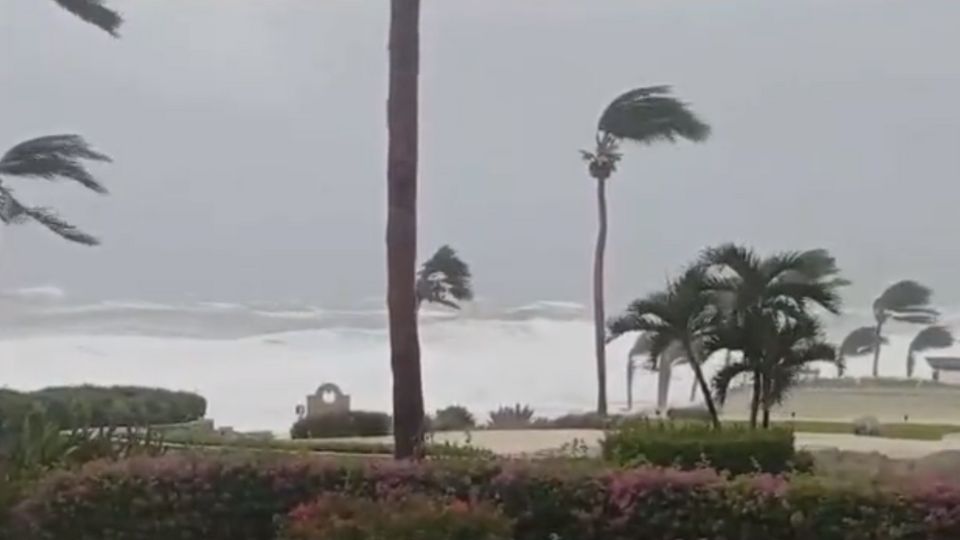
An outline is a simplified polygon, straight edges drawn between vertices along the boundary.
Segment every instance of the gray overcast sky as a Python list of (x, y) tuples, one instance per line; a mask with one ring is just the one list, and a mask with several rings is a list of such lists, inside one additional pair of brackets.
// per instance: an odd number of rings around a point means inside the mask
[[(855, 285), (849, 303), (864, 303), (887, 281), (908, 276), (930, 283), (942, 302), (960, 302), (956, 278), (960, 248), (953, 219), (960, 200), (960, 64), (956, 60), (960, 3), (955, 0), (734, 1), (700, 0), (425, 0), (423, 19), (421, 205), (421, 253), (449, 241), (473, 265), (480, 297), (500, 303), (587, 299), (595, 218), (594, 197), (576, 150), (590, 145), (597, 114), (612, 97), (632, 86), (668, 83), (715, 127), (708, 144), (629, 149), (612, 187), (609, 297), (613, 308), (654, 287), (706, 245), (734, 239), (765, 250), (824, 246), (833, 250)], [(380, 295), (384, 278), (385, 115), (387, 2), (383, 0), (112, 0), (128, 20), (118, 41), (78, 21), (45, 0), (0, 0), (0, 147), (51, 132), (79, 132), (116, 159), (115, 165), (97, 169), (114, 193), (105, 199), (69, 185), (18, 188), (30, 201), (48, 203), (105, 241), (97, 250), (71, 246), (33, 226), (4, 231), (0, 287), (57, 284), (74, 296), (92, 298), (275, 300), (347, 305)]]

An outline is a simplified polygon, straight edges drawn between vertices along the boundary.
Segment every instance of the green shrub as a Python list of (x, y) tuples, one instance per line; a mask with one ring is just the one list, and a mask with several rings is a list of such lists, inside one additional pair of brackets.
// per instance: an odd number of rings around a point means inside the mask
[(373, 436), (381, 436), (389, 434), (391, 427), (391, 417), (385, 413), (364, 411), (347, 411), (349, 412), (323, 414), (299, 419), (291, 428), (291, 439), (350, 437)]
[(436, 414), (431, 422), (431, 429), (434, 431), (460, 431), (472, 429), (476, 427), (476, 420), (470, 411), (464, 407), (456, 405), (437, 410)]
[(703, 407), (683, 407), (679, 408), (671, 408), (666, 411), (666, 416), (669, 420), (678, 421), (695, 421), (707, 423), (711, 422), (712, 419), (708, 410)]
[(533, 422), (534, 411), (531, 407), (518, 403), (512, 407), (508, 406), (502, 406), (494, 411), (490, 412), (490, 419), (488, 427), (492, 429), (522, 429), (529, 428)]
[(671, 466), (687, 470), (707, 466), (735, 474), (742, 474), (759, 472), (778, 473), (792, 470), (795, 455), (793, 434), (790, 430), (778, 428), (762, 430), (752, 430), (740, 427), (727, 427), (718, 431), (708, 425), (699, 423), (676, 423), (652, 421), (636, 421), (625, 424), (617, 430), (608, 432), (602, 444), (603, 454), (606, 459), (620, 465), (650, 464), (660, 466)]
[(24, 393), (0, 389), (0, 423), (10, 429), (16, 429), (16, 424), (31, 410), (43, 410), (50, 420), (64, 429), (90, 427), (163, 425), (190, 422), (205, 416), (207, 403), (204, 398), (196, 394), (159, 389), (125, 386), (106, 387), (88, 386), (52, 387), (33, 392)]
[(567, 463), (557, 464), (449, 461), (419, 465), (383, 461), (355, 462), (291, 457), (277, 458), (233, 458), (179, 455), (106, 464), (91, 464), (83, 472), (55, 474), (43, 481), (16, 511), (16, 540), (274, 540), (278, 522), (294, 508), (330, 494), (380, 499), (401, 489), (410, 494), (489, 503), (513, 521), (512, 540), (568, 539), (573, 540), (696, 540), (955, 540), (960, 537), (960, 487), (937, 484), (922, 486), (902, 485), (896, 493), (868, 486), (852, 489), (805, 477), (745, 476), (730, 480), (709, 470), (681, 471), (653, 468), (612, 471), (582, 470)]
[(382, 500), (348, 497), (340, 495), (324, 495), (314, 501), (292, 510), (282, 530), (278, 540), (510, 540), (512, 524), (489, 504), (469, 504), (460, 500), (447, 500), (420, 495), (388, 497)]

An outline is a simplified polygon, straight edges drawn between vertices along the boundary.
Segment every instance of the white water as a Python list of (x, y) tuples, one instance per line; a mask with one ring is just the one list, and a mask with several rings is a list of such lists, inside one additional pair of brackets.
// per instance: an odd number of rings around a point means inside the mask
[[(5, 386), (25, 390), (64, 384), (135, 384), (196, 391), (209, 399), (208, 417), (239, 429), (285, 432), (294, 418), (294, 407), (323, 382), (336, 382), (352, 397), (354, 409), (390, 410), (390, 371), (382, 311), (333, 312), (316, 309), (269, 309), (219, 304), (185, 307), (114, 303), (91, 306), (68, 306), (46, 300), (43, 305), (8, 303), (0, 328), (5, 328), (0, 344), (0, 379)], [(591, 325), (582, 312), (569, 304), (545, 303), (496, 313), (460, 315), (425, 313), (422, 335), (425, 396), (429, 410), (454, 403), (465, 405), (481, 417), (499, 405), (521, 402), (533, 405), (538, 415), (549, 416), (592, 409), (596, 398)], [(632, 341), (627, 336), (608, 346), (611, 409), (624, 407), (625, 358)], [(883, 352), (882, 375), (903, 376), (908, 334), (897, 333)], [(639, 372), (634, 392), (637, 409), (654, 406), (656, 378), (652, 373)], [(671, 403), (687, 405), (693, 376), (689, 368), (679, 367), (671, 386)], [(868, 375), (871, 358), (851, 359), (848, 374)], [(931, 369), (920, 358), (916, 376), (929, 378)], [(832, 377), (835, 369), (824, 366), (821, 373)], [(842, 320), (844, 330), (852, 325), (850, 320)]]

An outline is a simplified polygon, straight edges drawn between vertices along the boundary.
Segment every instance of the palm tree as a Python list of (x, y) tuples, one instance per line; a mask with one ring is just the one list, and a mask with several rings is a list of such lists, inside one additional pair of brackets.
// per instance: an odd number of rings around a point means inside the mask
[(416, 287), (418, 306), (423, 302), (437, 303), (453, 309), (460, 309), (459, 302), (473, 300), (472, 277), (469, 267), (457, 254), (455, 250), (448, 245), (444, 245), (429, 259), (422, 266), (417, 275)]
[[(770, 413), (773, 406), (782, 403), (790, 389), (795, 386), (804, 370), (810, 364), (820, 362), (837, 362), (837, 350), (826, 342), (820, 323), (815, 319), (805, 317), (797, 320), (785, 319), (779, 323), (772, 340), (768, 340), (764, 358), (759, 363), (759, 369), (763, 372), (760, 402), (762, 410), (762, 426), (766, 429), (770, 424)], [(757, 368), (757, 364), (741, 360), (727, 365), (718, 372), (713, 380), (718, 402), (724, 402), (731, 382), (738, 376), (753, 373)]]
[(105, 6), (103, 0), (54, 0), (59, 6), (78, 17), (82, 20), (98, 27), (115, 37), (118, 37), (118, 30), (123, 21), (122, 17), (115, 11)]
[(928, 287), (911, 280), (902, 280), (890, 286), (874, 301), (873, 308), (876, 324), (874, 328), (877, 344), (874, 349), (873, 370), (873, 377), (879, 377), (879, 357), (883, 341), (882, 331), (886, 321), (892, 320), (916, 324), (931, 324), (936, 322), (939, 313), (930, 307), (930, 303), (932, 292)]
[(906, 369), (908, 378), (912, 378), (915, 367), (915, 357), (916, 353), (920, 353), (931, 349), (946, 348), (953, 346), (955, 339), (951, 331), (947, 328), (943, 326), (929, 326), (917, 334), (910, 344), (908, 350)]
[(724, 322), (705, 345), (709, 353), (723, 349), (740, 351), (743, 357), (737, 364), (752, 371), (753, 387), (750, 415), (750, 426), (756, 426), (764, 392), (764, 362), (770, 358), (769, 345), (786, 319), (800, 320), (811, 317), (809, 311), (814, 305), (836, 315), (841, 303), (836, 290), (849, 282), (839, 277), (839, 270), (834, 259), (827, 251), (818, 249), (804, 252), (784, 252), (763, 258), (747, 247), (727, 244), (716, 248), (706, 249), (701, 258), (701, 264), (713, 271), (712, 287), (724, 295), (722, 309)]
[(838, 354), (837, 368), (839, 378), (844, 375), (846, 364), (846, 358), (853, 356), (861, 356), (873, 353), (876, 348), (877, 340), (876, 329), (872, 326), (864, 326), (854, 330), (846, 336), (839, 347)]
[(25, 205), (16, 198), (12, 189), (3, 181), (5, 177), (37, 178), (48, 180), (72, 180), (97, 193), (106, 194), (106, 190), (85, 167), (83, 160), (109, 162), (111, 158), (92, 149), (83, 138), (77, 135), (52, 135), (28, 140), (13, 147), (0, 158), (0, 220), (6, 224), (18, 224), (33, 220), (67, 240), (86, 245), (95, 245), (99, 243), (97, 239), (60, 218), (56, 212), (48, 208)]
[(599, 224), (594, 261), (593, 285), (595, 345), (598, 385), (597, 410), (602, 416), (607, 413), (605, 342), (604, 263), (607, 234), (607, 216), (606, 183), (616, 168), (622, 156), (619, 150), (621, 141), (626, 140), (648, 145), (660, 142), (675, 142), (678, 138), (701, 142), (709, 136), (710, 128), (695, 115), (685, 104), (670, 95), (670, 88), (665, 85), (631, 90), (614, 99), (601, 114), (595, 137), (596, 146), (594, 151), (581, 151), (582, 157), (587, 163), (590, 176), (596, 180)]
[(697, 381), (705, 397), (705, 403), (715, 429), (720, 427), (719, 417), (707, 382), (700, 366), (706, 358), (702, 353), (702, 343), (714, 332), (717, 310), (707, 289), (707, 280), (703, 268), (695, 266), (686, 270), (680, 277), (669, 282), (665, 291), (653, 294), (631, 303), (623, 314), (611, 320), (608, 326), (611, 339), (633, 331), (646, 332), (650, 340), (649, 354), (651, 362), (666, 361), (664, 353), (676, 344), (680, 345), (694, 372)]
[(401, 459), (422, 458), (424, 431), (424, 412), (417, 314), (416, 274), (417, 224), (418, 109), (419, 33), (420, 0), (391, 0), (391, 14), (389, 48), (388, 145), (387, 199), (388, 203), (387, 230), (387, 297), (393, 383), (395, 457)]

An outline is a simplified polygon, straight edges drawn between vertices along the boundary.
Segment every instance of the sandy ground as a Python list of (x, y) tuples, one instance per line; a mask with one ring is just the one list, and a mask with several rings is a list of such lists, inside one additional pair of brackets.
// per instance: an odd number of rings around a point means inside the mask
[[(447, 442), (472, 445), (489, 449), (503, 455), (523, 455), (558, 450), (577, 441), (577, 445), (586, 444), (593, 453), (597, 451), (604, 432), (596, 430), (512, 430), (508, 431), (473, 431), (469, 436), (460, 432), (441, 433), (434, 436), (434, 442), (440, 443)], [(828, 434), (796, 433), (797, 447), (808, 450), (834, 449), (859, 452), (877, 452), (889, 457), (899, 459), (910, 459), (919, 458), (945, 450), (960, 450), (960, 437), (948, 437), (940, 441), (926, 441), (869, 437), (860, 437), (850, 434)], [(344, 439), (345, 441), (392, 442), (390, 438)]]

